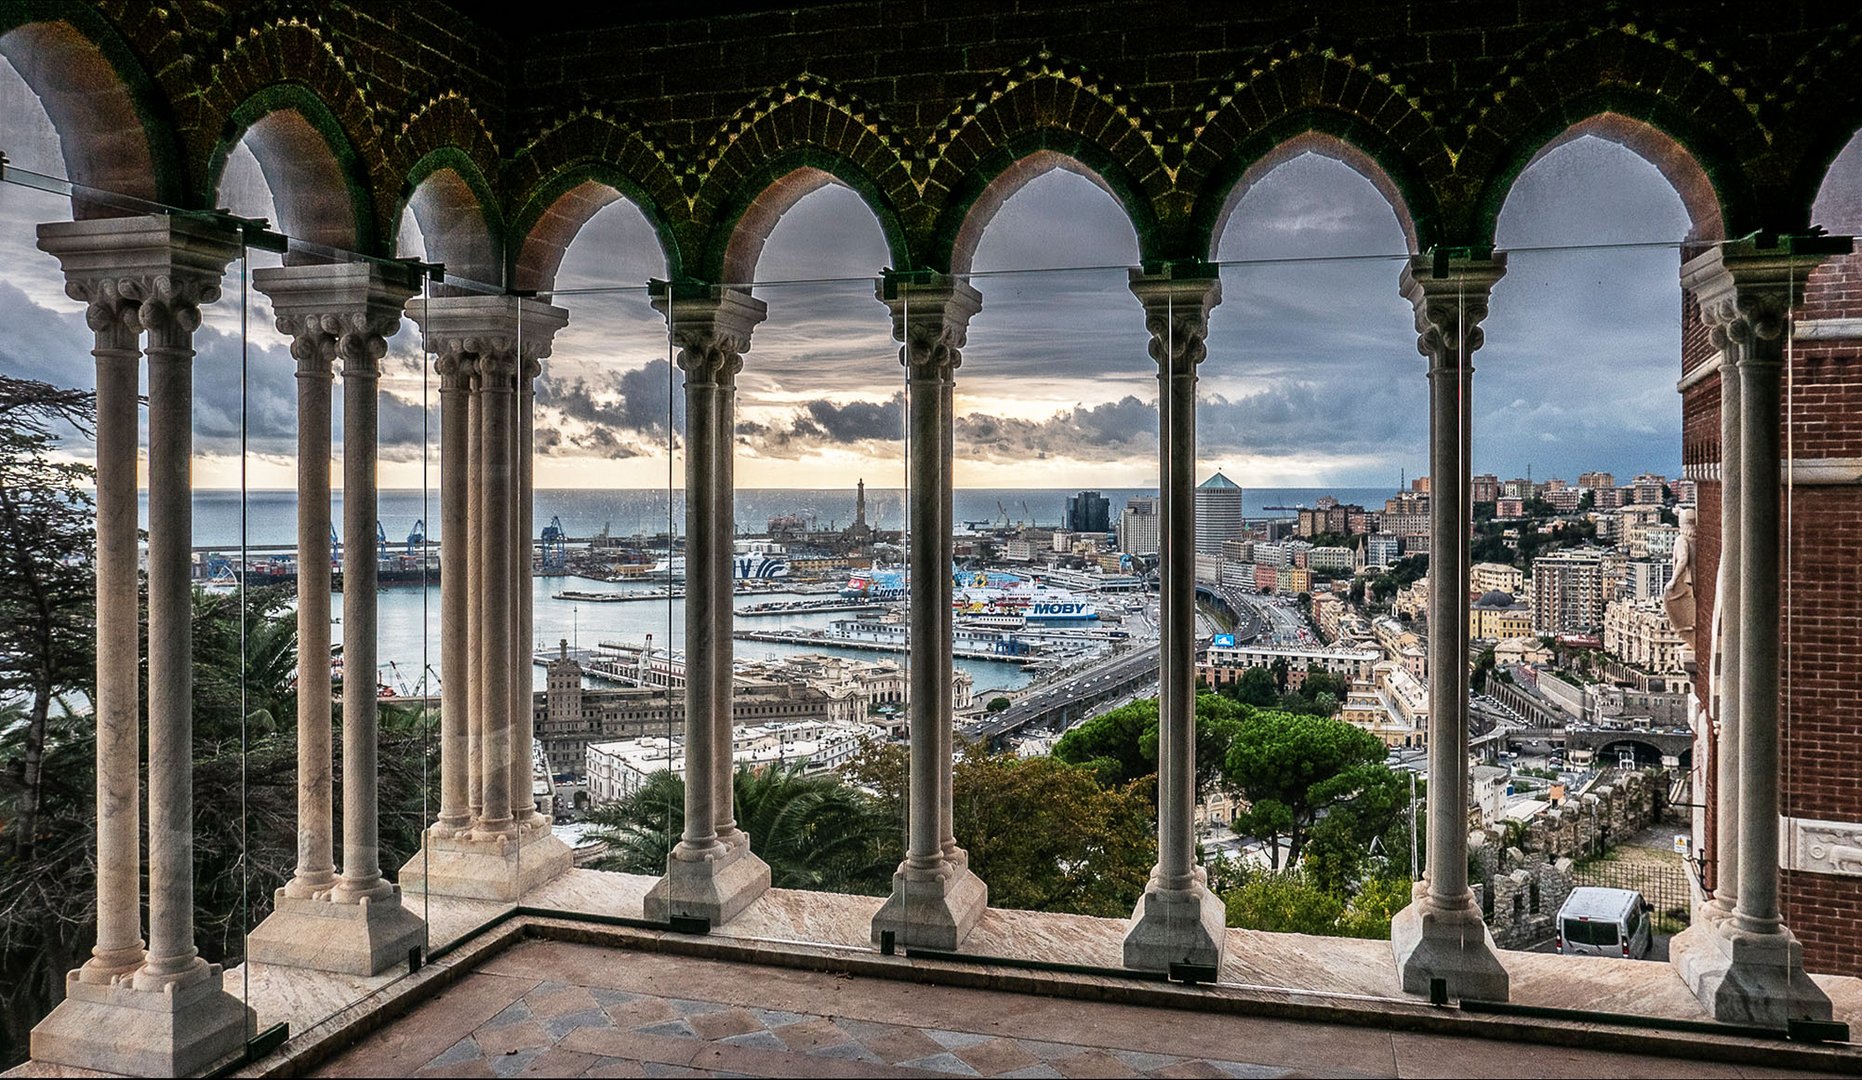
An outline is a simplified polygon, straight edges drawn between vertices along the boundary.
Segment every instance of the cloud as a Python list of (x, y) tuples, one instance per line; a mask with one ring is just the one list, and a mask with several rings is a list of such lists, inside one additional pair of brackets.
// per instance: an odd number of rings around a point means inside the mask
[(542, 453), (565, 454), (576, 451), (612, 459), (652, 455), (677, 446), (686, 419), (682, 376), (676, 375), (666, 360), (654, 359), (640, 367), (618, 372), (598, 372), (585, 376), (543, 376), (537, 380), (538, 429), (552, 432), (548, 443), (539, 438), (538, 449)]

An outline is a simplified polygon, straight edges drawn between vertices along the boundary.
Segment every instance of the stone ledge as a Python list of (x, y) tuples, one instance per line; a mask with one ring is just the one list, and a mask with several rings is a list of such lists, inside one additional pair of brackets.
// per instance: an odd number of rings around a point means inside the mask
[[(879, 955), (865, 939), (882, 898), (770, 890), (733, 923), (701, 937), (601, 924), (602, 917), (641, 918), (641, 901), (654, 878), (576, 870), (528, 899), (532, 907), (516, 910), (484, 904), (467, 905), (480, 920), (507, 918), (421, 973), (400, 978), (294, 1039), (241, 1075), (294, 1076), (403, 1014), (477, 963), (522, 937), (542, 937), (644, 951), (1079, 999), (1477, 1037), (1516, 1042), (1862, 1074), (1862, 1051), (1593, 1021), (1543, 1020), (1438, 1008), (1401, 994), (1387, 941), (1320, 938), (1230, 929), (1222, 984), (1191, 987), (1117, 974), (1123, 920), (991, 909), (967, 944), (977, 958), (959, 962)], [(1697, 1021), (1707, 1016), (1667, 964), (1500, 951), (1512, 978), (1515, 1002)], [(1837, 1002), (1837, 1018), (1862, 1024), (1862, 980), (1815, 976)], [(1108, 975), (1065, 974), (991, 963), (989, 954), (1080, 963), (1108, 968)], [(442, 912), (435, 896), (434, 925), (459, 925), (462, 912)], [(1269, 980), (1300, 983), (1293, 987), (1268, 985)]]

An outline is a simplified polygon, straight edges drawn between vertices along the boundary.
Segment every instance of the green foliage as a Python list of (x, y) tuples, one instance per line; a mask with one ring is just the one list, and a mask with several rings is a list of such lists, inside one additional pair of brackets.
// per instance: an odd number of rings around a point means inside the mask
[(1351, 895), (1329, 890), (1314, 882), (1309, 875), (1296, 870), (1278, 871), (1251, 870), (1242, 874), (1240, 883), (1222, 894), (1229, 926), (1263, 931), (1328, 936), (1388, 939), (1392, 917), (1410, 902), (1411, 884), (1406, 878), (1385, 876), (1369, 879)]
[[(1061, 761), (1093, 769), (1103, 785), (1116, 787), (1146, 778), (1156, 773), (1158, 756), (1158, 700), (1143, 698), (1082, 723), (1064, 734), (1054, 747), (1053, 756)], [(1222, 783), (1221, 768), (1245, 711), (1230, 698), (1204, 691), (1196, 697), (1196, 775), (1199, 792)]]
[(1370, 589), (1373, 599), (1380, 603), (1388, 602), (1400, 589), (1414, 583), (1427, 574), (1428, 558), (1424, 553), (1402, 558), (1371, 580)]
[(1009, 698), (1000, 696), (991, 699), (987, 704), (986, 711), (991, 714), (999, 713), (1011, 707), (1012, 703)]
[[(989, 884), (991, 906), (1117, 917), (1129, 916), (1156, 859), (1154, 813), (1143, 784), (1107, 785), (1091, 769), (1050, 758), (1018, 758), (1012, 755), (989, 755), (980, 747), (969, 747), (956, 762), (954, 773), (954, 829), (957, 842), (968, 851), (971, 868)], [(908, 751), (901, 745), (872, 748), (846, 768), (850, 781), (876, 794), (895, 823), (895, 835), (904, 835)]]
[(1238, 726), (1225, 763), (1225, 778), (1252, 806), (1237, 817), (1234, 831), (1268, 841), (1274, 863), (1282, 866), (1281, 845), (1287, 848), (1284, 865), (1297, 864), (1309, 830), (1320, 815), (1338, 806), (1347, 809), (1362, 799), (1369, 804), (1383, 805), (1397, 780), (1384, 763), (1385, 748), (1377, 738), (1342, 721), (1263, 708), (1249, 711)]
[(1242, 704), (1257, 707), (1269, 707), (1278, 703), (1281, 694), (1272, 672), (1266, 667), (1252, 667), (1243, 671), (1235, 683), (1228, 688), (1229, 695)]
[[(883, 895), (900, 856), (898, 834), (880, 801), (830, 773), (804, 774), (800, 763), (736, 772), (732, 780), (738, 826), (750, 835), (755, 852), (769, 865), (774, 887)], [(600, 827), (595, 835), (609, 844), (609, 852), (595, 864), (597, 869), (656, 875), (665, 872), (666, 857), (677, 843), (684, 824), (684, 783), (668, 771), (653, 774), (630, 796), (596, 809), (588, 819)]]

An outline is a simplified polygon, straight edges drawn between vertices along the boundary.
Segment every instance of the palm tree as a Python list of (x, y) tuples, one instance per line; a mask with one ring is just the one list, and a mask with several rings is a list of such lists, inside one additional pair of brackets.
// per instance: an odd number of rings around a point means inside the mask
[[(805, 775), (800, 763), (737, 771), (732, 781), (738, 824), (751, 835), (755, 851), (770, 867), (774, 887), (872, 894), (882, 893), (888, 885), (890, 872), (900, 858), (898, 830), (877, 801), (831, 773)], [(598, 869), (647, 874), (663, 873), (667, 857), (684, 827), (684, 783), (668, 771), (653, 774), (630, 796), (593, 811), (589, 821), (601, 827), (596, 835), (609, 845), (609, 853), (594, 865)]]

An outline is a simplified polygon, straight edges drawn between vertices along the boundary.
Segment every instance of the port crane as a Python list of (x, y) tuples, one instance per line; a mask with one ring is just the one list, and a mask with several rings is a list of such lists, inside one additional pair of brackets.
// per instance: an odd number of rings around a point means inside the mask
[(377, 526), (378, 560), (386, 561), (388, 554), (388, 540), (382, 523), (378, 519)]
[(555, 515), (541, 533), (542, 553), (542, 569), (547, 573), (553, 571), (560, 573), (566, 568), (566, 533), (561, 523), (559, 515)]
[(419, 519), (414, 524), (406, 540), (406, 554), (411, 560), (417, 553), (417, 549), (425, 542), (424, 519)]
[(330, 562), (333, 570), (341, 570), (341, 542), (334, 524), (330, 528)]

